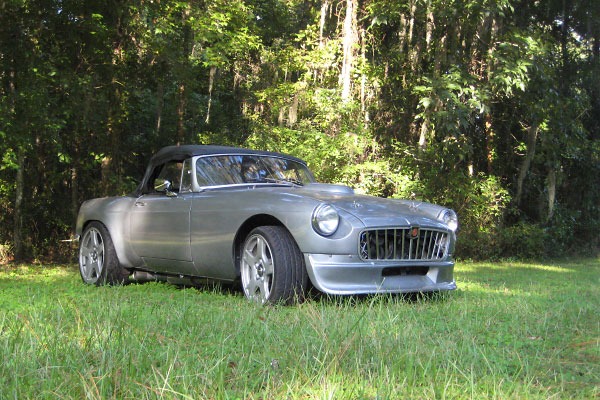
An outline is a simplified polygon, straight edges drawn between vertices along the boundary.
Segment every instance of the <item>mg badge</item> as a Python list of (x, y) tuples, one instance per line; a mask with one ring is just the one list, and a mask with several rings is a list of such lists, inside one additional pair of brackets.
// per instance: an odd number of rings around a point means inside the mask
[(363, 204), (358, 203), (357, 201), (353, 201), (352, 206), (352, 207), (356, 209), (363, 206), (361, 205)]
[(419, 228), (417, 227), (412, 227), (410, 230), (410, 238), (413, 239), (417, 238), (419, 235)]

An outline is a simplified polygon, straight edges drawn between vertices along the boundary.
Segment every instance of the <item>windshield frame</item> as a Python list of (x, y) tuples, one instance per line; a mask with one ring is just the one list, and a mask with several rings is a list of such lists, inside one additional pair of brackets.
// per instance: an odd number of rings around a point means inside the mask
[(192, 184), (194, 192), (200, 192), (205, 190), (222, 188), (243, 187), (268, 186), (300, 186), (293, 182), (284, 181), (278, 182), (256, 182), (236, 183), (216, 185), (207, 185), (203, 186), (198, 184), (196, 172), (196, 164), (198, 159), (228, 156), (252, 156), (260, 159), (265, 158), (283, 159), (287, 161), (296, 163), (306, 168), (307, 173), (312, 182), (308, 183), (315, 183), (317, 182), (311, 170), (310, 170), (305, 162), (298, 162), (298, 160), (274, 155), (260, 155), (249, 153), (223, 153), (219, 154), (215, 154), (195, 156), (191, 158), (192, 160)]

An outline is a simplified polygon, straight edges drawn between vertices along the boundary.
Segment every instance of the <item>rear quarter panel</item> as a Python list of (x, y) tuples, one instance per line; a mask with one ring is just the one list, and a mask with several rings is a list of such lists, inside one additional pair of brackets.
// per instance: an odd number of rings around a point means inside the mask
[(133, 197), (108, 197), (89, 200), (83, 203), (78, 214), (76, 228), (76, 234), (81, 236), (86, 224), (92, 221), (99, 221), (108, 229), (119, 260), (122, 265), (127, 268), (139, 267), (143, 262), (133, 251), (130, 245), (130, 211), (136, 199)]

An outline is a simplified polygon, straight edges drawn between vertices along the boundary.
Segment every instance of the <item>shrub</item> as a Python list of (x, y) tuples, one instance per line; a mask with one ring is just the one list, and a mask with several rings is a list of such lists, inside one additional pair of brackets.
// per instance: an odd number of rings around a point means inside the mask
[(516, 257), (528, 259), (539, 258), (543, 258), (547, 256), (548, 245), (549, 241), (549, 235), (547, 231), (538, 225), (521, 221), (513, 226), (503, 228), (499, 233), (501, 253), (501, 257), (505, 258), (510, 257)]
[(458, 233), (458, 239), (455, 253), (458, 259), (487, 260), (496, 260), (503, 257), (500, 245), (499, 235), (495, 232), (484, 232), (475, 230), (465, 231), (461, 229)]

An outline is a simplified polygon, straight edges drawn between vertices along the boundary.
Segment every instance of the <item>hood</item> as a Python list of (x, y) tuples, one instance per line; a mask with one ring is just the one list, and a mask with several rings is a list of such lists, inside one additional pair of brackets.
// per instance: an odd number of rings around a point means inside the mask
[(436, 219), (444, 207), (424, 202), (382, 198), (371, 196), (355, 194), (351, 188), (342, 185), (308, 184), (295, 190), (294, 193), (328, 203), (355, 216), (367, 226), (425, 226), (446, 229), (445, 225)]

